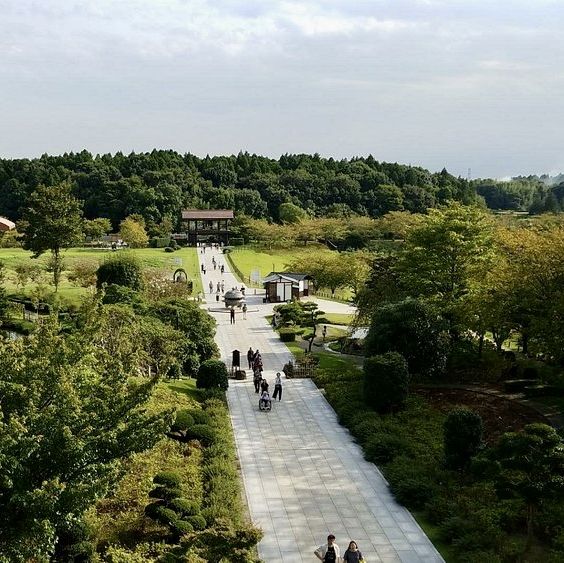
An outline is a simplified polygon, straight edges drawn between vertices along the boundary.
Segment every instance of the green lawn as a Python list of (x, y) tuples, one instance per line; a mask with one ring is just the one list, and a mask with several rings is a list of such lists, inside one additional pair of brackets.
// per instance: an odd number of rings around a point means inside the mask
[[(267, 250), (265, 249), (258, 250), (246, 247), (235, 247), (229, 255), (230, 259), (244, 276), (243, 283), (249, 284), (251, 273), (258, 270), (259, 277), (264, 277), (273, 271), (283, 271), (288, 269), (288, 265), (300, 255), (304, 252), (311, 252), (312, 248), (316, 248), (320, 253), (329, 253), (334, 252), (321, 245), (309, 245), (305, 247), (299, 247)], [(337, 290), (334, 297), (344, 300), (350, 300), (352, 293), (349, 289)], [(330, 291), (326, 290), (322, 292), (324, 298), (331, 298)]]
[[(22, 249), (0, 249), (0, 258), (6, 269), (6, 277), (4, 281), (4, 285), (8, 293), (22, 292), (29, 296), (40, 283), (51, 289), (52, 275), (44, 269), (50, 256), (48, 252), (37, 259), (31, 258), (31, 253)], [(141, 261), (145, 267), (161, 269), (171, 276), (175, 269), (181, 267), (185, 269), (189, 277), (194, 283), (194, 295), (203, 290), (202, 286), (197, 253), (195, 248), (183, 248), (173, 253), (165, 253), (163, 249), (146, 248), (142, 249), (131, 250)], [(67, 270), (75, 263), (85, 261), (100, 262), (113, 251), (104, 249), (74, 248), (62, 252)], [(43, 271), (36, 283), (28, 282), (23, 288), (18, 286), (14, 269), (17, 264), (26, 261), (37, 264), (41, 267)], [(88, 290), (77, 286), (68, 281), (64, 271), (59, 289), (59, 293), (63, 301), (70, 304), (78, 304)]]
[(347, 326), (351, 323), (354, 318), (355, 314), (337, 313), (327, 313), (323, 315), (323, 319), (327, 319), (327, 324), (343, 325)]

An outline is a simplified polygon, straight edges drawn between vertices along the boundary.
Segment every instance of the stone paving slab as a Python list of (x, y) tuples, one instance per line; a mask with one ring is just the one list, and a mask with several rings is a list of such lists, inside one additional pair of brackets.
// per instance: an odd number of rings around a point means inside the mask
[[(409, 512), (395, 502), (382, 475), (376, 466), (364, 460), (361, 450), (346, 429), (339, 424), (335, 413), (312, 381), (307, 379), (283, 380), (283, 401), (274, 403), (271, 412), (260, 411), (252, 380), (231, 381), (227, 396), (250, 513), (254, 523), (263, 529), (264, 537), (259, 546), (259, 554), (266, 563), (285, 562), (296, 563), (317, 561), (312, 552), (330, 533), (334, 533), (343, 552), (350, 540), (356, 540), (368, 562), (439, 562), (444, 561)], [(246, 321), (238, 312), (235, 324), (231, 326), (228, 313), (212, 312), (217, 322), (217, 341), (223, 359), (230, 367), (232, 350), (240, 349), (243, 364), (249, 345), (261, 351), (265, 368), (264, 375), (273, 387), (274, 375), (292, 355), (271, 329), (263, 317), (272, 312), (272, 305), (262, 304), (262, 295), (254, 295), (254, 290), (247, 290), (249, 308), (259, 312), (248, 312)], [(215, 285), (223, 279), (226, 290), (239, 284), (228, 270), (228, 265), (221, 254), (208, 250), (199, 256), (206, 264), (207, 274), (203, 280), (205, 288), (210, 278)], [(212, 256), (225, 265), (226, 271), (223, 276), (210, 265)], [(214, 295), (208, 295), (210, 308), (217, 308)]]

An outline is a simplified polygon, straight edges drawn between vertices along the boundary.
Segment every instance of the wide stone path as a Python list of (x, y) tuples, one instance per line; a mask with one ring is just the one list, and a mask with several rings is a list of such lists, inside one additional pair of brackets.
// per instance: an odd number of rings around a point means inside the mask
[[(274, 404), (271, 412), (258, 411), (258, 400), (251, 378), (241, 382), (232, 380), (227, 394), (248, 504), (253, 522), (264, 530), (264, 537), (259, 546), (259, 554), (266, 563), (284, 562), (295, 563), (317, 561), (312, 551), (332, 532), (343, 552), (350, 540), (356, 540), (367, 562), (439, 562), (443, 560), (408, 511), (395, 502), (382, 475), (374, 465), (364, 460), (360, 449), (346, 429), (339, 425), (335, 413), (311, 380), (283, 380), (283, 400)], [(275, 374), (291, 356), (286, 346), (277, 338), (264, 318), (272, 311), (272, 305), (262, 303), (262, 294), (256, 295), (252, 289), (247, 290), (248, 311), (246, 321), (239, 312), (234, 325), (230, 325), (229, 314), (221, 310), (215, 299), (217, 281), (224, 280), (226, 290), (238, 285), (221, 253), (207, 248), (205, 254), (199, 254), (207, 269), (206, 276), (202, 276), (205, 289), (211, 279), (214, 284), (214, 295), (206, 294), (207, 306), (217, 321), (217, 341), (224, 361), (230, 367), (232, 349), (240, 350), (242, 363), (246, 363), (246, 352), (250, 346), (260, 349), (272, 393)], [(214, 271), (211, 261), (213, 255), (219, 263), (225, 264), (226, 272), (222, 277), (219, 268)], [(331, 310), (331, 302), (323, 302), (322, 309)]]

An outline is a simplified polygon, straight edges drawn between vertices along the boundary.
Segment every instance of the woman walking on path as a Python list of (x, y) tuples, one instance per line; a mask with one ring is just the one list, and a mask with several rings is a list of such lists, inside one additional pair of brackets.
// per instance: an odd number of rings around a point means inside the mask
[(248, 367), (250, 369), (252, 369), (253, 360), (254, 356), (254, 352), (252, 348), (253, 347), (250, 347), (247, 353)]
[(210, 280), (208, 286), (209, 286), (210, 294), (213, 293), (213, 284), (212, 280)]
[(244, 303), (242, 309), (243, 314), (243, 318), (244, 320), (246, 319), (247, 307), (246, 303)]
[(253, 381), (255, 389), (255, 393), (259, 394), (259, 390), (262, 377), (260, 370), (256, 369), (253, 373)]
[(277, 400), (276, 399), (278, 395), (278, 400), (281, 401), (282, 393), (282, 386), (281, 375), (279, 371), (276, 375), (274, 391), (273, 396), (273, 400)]
[(360, 563), (364, 562), (363, 556), (358, 547), (355, 541), (351, 541), (348, 547), (343, 556), (343, 563)]

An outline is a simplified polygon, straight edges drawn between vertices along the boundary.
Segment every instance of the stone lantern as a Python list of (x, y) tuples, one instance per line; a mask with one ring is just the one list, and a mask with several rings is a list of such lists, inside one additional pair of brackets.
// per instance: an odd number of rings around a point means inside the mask
[(224, 295), (224, 301), (227, 308), (232, 307), (230, 308), (240, 307), (244, 299), (244, 295), (240, 290), (236, 289), (232, 289), (227, 291)]

